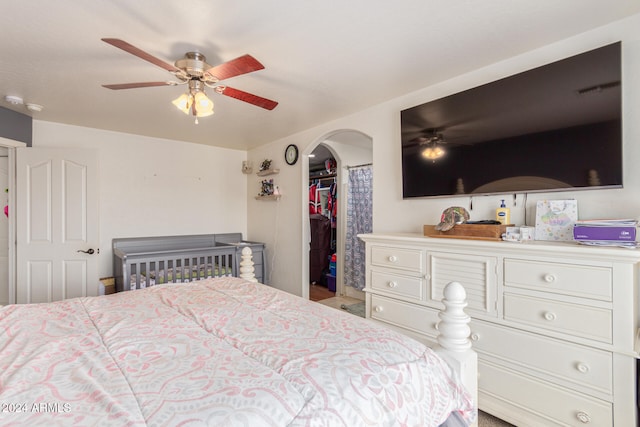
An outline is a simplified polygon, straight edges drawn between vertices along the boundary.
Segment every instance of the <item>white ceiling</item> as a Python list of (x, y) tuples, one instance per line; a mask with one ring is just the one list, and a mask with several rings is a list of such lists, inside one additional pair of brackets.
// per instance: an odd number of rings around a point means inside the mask
[[(224, 1), (220, 0), (75, 0), (35, 1), (0, 0), (0, 106), (31, 115), (36, 119), (246, 150), (380, 103), (446, 79), (640, 12), (638, 0), (483, 0), (402, 0), (395, 2), (376, 0), (273, 1), (259, 0)], [(265, 69), (224, 81), (230, 86), (280, 102), (274, 111), (268, 111), (225, 96), (209, 93), (216, 106), (216, 114), (195, 125), (193, 119), (177, 111), (170, 101), (183, 92), (185, 87), (159, 87), (114, 91), (102, 88), (101, 84), (172, 80), (170, 74), (162, 69), (101, 41), (105, 37), (119, 38), (171, 64), (189, 51), (198, 51), (206, 55), (208, 63), (215, 65), (248, 53), (264, 64)], [(22, 106), (13, 106), (3, 101), (5, 95), (14, 95), (45, 107), (40, 113), (30, 113)]]

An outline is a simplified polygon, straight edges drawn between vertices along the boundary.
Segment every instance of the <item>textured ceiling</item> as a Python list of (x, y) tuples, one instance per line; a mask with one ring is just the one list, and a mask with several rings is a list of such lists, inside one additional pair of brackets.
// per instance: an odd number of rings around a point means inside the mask
[[(0, 96), (16, 95), (28, 102), (44, 105), (44, 110), (35, 114), (0, 100), (0, 105), (43, 120), (246, 150), (455, 76), (640, 12), (640, 2), (633, 0), (547, 0), (534, 1), (494, 0), (477, 1), (407, 0), (395, 2), (364, 0), (339, 1), (259, 0), (226, 1), (216, 0), (186, 0), (181, 2), (162, 0), (76, 0), (32, 1), (0, 0)], [(171, 64), (189, 51), (198, 51), (207, 56), (207, 62), (215, 65), (248, 53), (263, 63), (266, 69), (225, 80), (230, 86), (280, 102), (272, 112), (212, 92), (216, 113), (195, 125), (193, 119), (177, 111), (170, 101), (183, 92), (183, 87), (161, 87), (113, 91), (100, 87), (104, 84), (170, 80), (172, 76), (164, 70), (99, 40), (105, 37), (119, 38)]]

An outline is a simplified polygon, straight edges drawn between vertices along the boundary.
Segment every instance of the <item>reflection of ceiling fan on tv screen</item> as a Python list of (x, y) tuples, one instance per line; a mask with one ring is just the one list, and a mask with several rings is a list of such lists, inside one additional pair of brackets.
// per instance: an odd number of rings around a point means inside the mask
[(460, 195), (462, 187), (467, 194), (499, 194), (521, 192), (573, 191), (583, 189), (621, 188), (623, 183), (622, 82), (621, 42), (616, 42), (487, 83), (461, 91), (400, 111), (403, 198)]
[(188, 91), (172, 102), (184, 113), (197, 117), (204, 117), (213, 114), (213, 102), (206, 96), (205, 88), (210, 88), (217, 93), (237, 99), (268, 110), (273, 110), (278, 104), (277, 102), (221, 84), (223, 80), (240, 75), (264, 69), (263, 65), (252, 56), (247, 54), (222, 64), (213, 66), (207, 63), (205, 56), (198, 52), (187, 52), (184, 57), (176, 61), (174, 66), (122, 40), (113, 38), (102, 38), (103, 41), (136, 56), (168, 71), (174, 76), (175, 80), (165, 81), (112, 84), (103, 85), (103, 87), (114, 90), (162, 86), (170, 86), (187, 85)]

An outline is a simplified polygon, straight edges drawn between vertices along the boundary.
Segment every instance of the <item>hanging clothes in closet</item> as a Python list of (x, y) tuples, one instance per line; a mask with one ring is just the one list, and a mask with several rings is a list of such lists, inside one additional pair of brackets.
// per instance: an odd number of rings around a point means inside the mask
[(313, 181), (309, 187), (309, 215), (318, 214), (322, 214), (322, 208), (321, 203), (320, 196), (318, 192), (319, 186), (317, 182)]
[(337, 223), (337, 211), (338, 201), (337, 186), (335, 178), (332, 183), (329, 187), (327, 198), (327, 214), (330, 219), (332, 228), (336, 229)]
[(326, 216), (318, 214), (312, 214), (310, 217), (310, 225), (311, 239), (309, 257), (309, 278), (311, 283), (323, 283), (323, 275), (329, 268), (329, 257), (331, 253), (331, 228), (330, 221)]

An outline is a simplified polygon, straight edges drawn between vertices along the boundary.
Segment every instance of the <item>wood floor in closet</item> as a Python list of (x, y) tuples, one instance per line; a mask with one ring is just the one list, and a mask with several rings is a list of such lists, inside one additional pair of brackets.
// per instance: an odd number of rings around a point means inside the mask
[(331, 292), (326, 286), (315, 284), (310, 284), (309, 295), (309, 299), (312, 301), (318, 301), (330, 298), (336, 296), (335, 292)]

